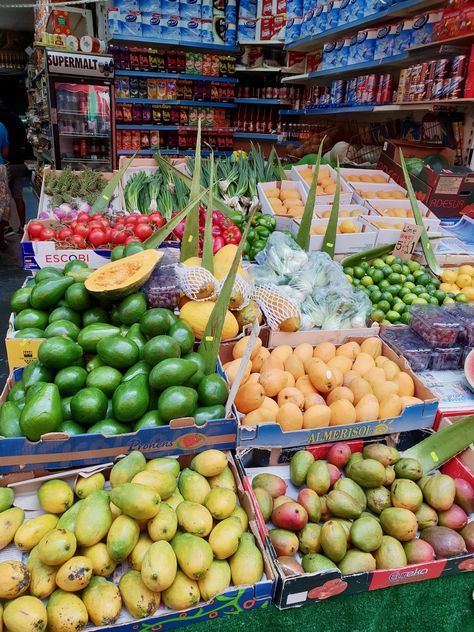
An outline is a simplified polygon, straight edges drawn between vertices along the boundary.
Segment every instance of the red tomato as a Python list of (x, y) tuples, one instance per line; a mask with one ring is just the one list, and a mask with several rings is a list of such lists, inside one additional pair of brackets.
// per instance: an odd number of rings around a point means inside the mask
[(64, 241), (68, 239), (73, 235), (73, 230), (69, 229), (71, 228), (64, 227), (57, 231), (56, 236), (56, 237), (62, 241)]
[(131, 235), (126, 238), (124, 243), (127, 244), (133, 242), (140, 242), (140, 241), (136, 236), (132, 235)]
[(106, 243), (112, 242), (111, 241), (112, 233), (112, 229), (109, 227), (103, 229), (106, 237)]
[(151, 236), (153, 232), (153, 228), (148, 224), (143, 223), (139, 223), (135, 228), (135, 235), (142, 241), (146, 240), (147, 238)]
[(44, 227), (42, 223), (37, 221), (31, 221), (28, 225), (28, 230), (30, 237), (35, 238), (35, 237), (39, 237)]
[(118, 231), (120, 231), (124, 229), (125, 228), (125, 224), (121, 221), (119, 222), (114, 223), (113, 228)]
[(78, 223), (75, 228), (74, 231), (75, 234), (85, 238), (89, 235), (90, 229), (90, 228), (83, 223)]
[(67, 222), (68, 227), (74, 230), (78, 223), (77, 219), (75, 219), (68, 223)]
[(72, 237), (72, 243), (79, 248), (83, 249), (87, 249), (87, 245), (83, 237), (75, 233)]
[(107, 242), (107, 238), (106, 233), (102, 230), (98, 229), (94, 229), (89, 233), (88, 240), (92, 245), (92, 246), (97, 247), (103, 245)]
[(153, 212), (149, 217), (150, 221), (157, 227), (160, 228), (164, 225), (165, 221), (162, 215), (158, 212)]
[(124, 223), (127, 225), (136, 223), (138, 218), (136, 215), (130, 215), (125, 218)]
[(47, 241), (51, 240), (55, 238), (55, 232), (53, 229), (49, 228), (43, 227), (39, 236), (42, 241)]
[(128, 235), (128, 233), (123, 230), (112, 229), (111, 233), (111, 237), (110, 241), (115, 244), (121, 244), (125, 243), (125, 241)]
[(90, 230), (91, 231), (97, 229), (101, 230), (103, 229), (103, 225), (100, 221), (96, 220), (92, 220), (94, 221), (90, 221), (87, 225)]
[(89, 217), (94, 220), (100, 220), (104, 218), (104, 216), (100, 213), (95, 213)]
[(150, 217), (147, 215), (139, 215), (141, 216), (137, 216), (137, 224), (145, 224), (150, 222)]
[(82, 211), (83, 212), (79, 212), (75, 219), (79, 222), (83, 222), (87, 223), (90, 220), (91, 216), (86, 212)]

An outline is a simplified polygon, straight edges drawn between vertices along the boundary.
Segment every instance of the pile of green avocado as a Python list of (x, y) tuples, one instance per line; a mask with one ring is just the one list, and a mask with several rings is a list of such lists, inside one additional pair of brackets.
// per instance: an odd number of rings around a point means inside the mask
[(7, 437), (24, 436), (35, 442), (44, 434), (57, 431), (73, 435), (85, 433), (118, 434), (165, 425), (172, 419), (192, 416), (197, 424), (224, 417), (228, 390), (225, 380), (217, 374), (205, 375), (205, 359), (193, 350), (195, 339), (191, 329), (170, 310), (159, 308), (148, 309), (145, 293), (137, 291), (114, 304), (93, 297), (83, 285), (87, 274), (85, 264), (76, 261), (66, 265), (63, 271), (45, 267), (24, 287), (15, 292), (10, 302), (15, 315), (16, 336), (46, 338), (39, 347), (38, 358), (24, 369), (22, 379), (14, 384), (0, 410), (0, 435)]

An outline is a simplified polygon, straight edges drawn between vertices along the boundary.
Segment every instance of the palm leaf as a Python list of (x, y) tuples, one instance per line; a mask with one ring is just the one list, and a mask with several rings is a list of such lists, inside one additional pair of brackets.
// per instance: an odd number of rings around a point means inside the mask
[(440, 276), (442, 272), (431, 246), (422, 218), (411, 180), (408, 172), (402, 150), (400, 147), (400, 163), (403, 171), (405, 182), (409, 197), (411, 206), (416, 223), (423, 228), (420, 238), (420, 240), (425, 258), (428, 266), (435, 275)]
[(308, 194), (303, 214), (297, 234), (296, 241), (303, 250), (308, 251), (310, 242), (310, 232), (313, 219), (315, 200), (316, 202), (316, 191), (320, 164), (322, 152), (323, 141), (322, 141), (319, 148), (310, 188)]
[(335, 252), (335, 244), (337, 236), (337, 226), (340, 202), (340, 176), (339, 159), (337, 159), (337, 163), (336, 186), (332, 208), (322, 246), (321, 251), (326, 252), (333, 260)]
[(256, 211), (256, 208), (250, 215), (239, 245), (236, 252), (231, 268), (224, 282), (205, 329), (204, 334), (199, 347), (199, 352), (205, 360), (206, 364), (206, 374), (213, 373), (215, 370), (224, 323), (230, 300), (232, 291), (238, 268), (240, 264), (244, 245), (254, 216)]

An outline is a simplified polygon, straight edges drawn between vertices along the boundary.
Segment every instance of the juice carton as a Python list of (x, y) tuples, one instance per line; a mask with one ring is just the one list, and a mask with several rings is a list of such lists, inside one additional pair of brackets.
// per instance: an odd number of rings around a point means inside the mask
[(406, 19), (399, 22), (395, 25), (395, 37), (393, 41), (393, 46), (392, 55), (398, 55), (403, 53), (410, 45), (413, 23), (413, 19)]
[(416, 16), (413, 20), (412, 32), (410, 42), (410, 47), (418, 46), (430, 43), (433, 39), (433, 33), (434, 25), (442, 19), (442, 11), (432, 11), (422, 15)]
[(394, 54), (394, 43), (397, 36), (397, 25), (385, 25), (378, 29), (375, 44), (374, 55), (374, 59), (381, 59), (393, 56)]

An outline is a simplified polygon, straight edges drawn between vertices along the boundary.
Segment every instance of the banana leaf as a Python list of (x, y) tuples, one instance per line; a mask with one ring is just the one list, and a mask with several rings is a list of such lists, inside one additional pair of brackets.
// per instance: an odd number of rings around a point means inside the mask
[(241, 240), (236, 252), (231, 268), (224, 282), (205, 329), (203, 337), (199, 346), (199, 352), (205, 360), (206, 364), (206, 374), (214, 373), (215, 369), (224, 323), (229, 304), (234, 283), (239, 265), (240, 266), (243, 249), (256, 209), (249, 214), (248, 222), (243, 232)]
[(308, 251), (310, 242), (310, 234), (314, 211), (314, 207), (316, 198), (316, 193), (323, 142), (321, 141), (314, 170), (310, 188), (308, 194), (303, 214), (296, 238), (296, 241), (303, 250)]
[(321, 251), (326, 252), (333, 260), (335, 252), (335, 244), (337, 237), (337, 226), (340, 202), (340, 174), (339, 161), (338, 159), (337, 164), (336, 185), (333, 203), (330, 216), (325, 234)]
[(126, 164), (113, 175), (111, 179), (104, 188), (92, 206), (89, 214), (99, 213), (103, 213), (108, 207), (120, 182), (120, 180), (135, 158), (137, 154), (135, 153), (126, 163)]
[(406, 186), (408, 193), (413, 214), (417, 225), (421, 226), (423, 230), (420, 237), (420, 241), (427, 264), (430, 269), (435, 275), (440, 276), (442, 272), (431, 246), (422, 218), (411, 180), (408, 172), (402, 150), (400, 147), (400, 162), (403, 172)]

